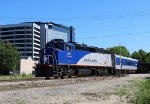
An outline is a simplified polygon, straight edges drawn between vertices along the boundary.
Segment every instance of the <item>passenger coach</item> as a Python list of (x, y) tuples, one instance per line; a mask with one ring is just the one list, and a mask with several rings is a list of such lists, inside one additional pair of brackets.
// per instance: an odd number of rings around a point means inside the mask
[(116, 69), (121, 70), (125, 70), (129, 73), (131, 73), (132, 71), (132, 73), (136, 71), (137, 71), (138, 67), (138, 60), (131, 58), (121, 56), (117, 55), (115, 55), (115, 69), (118, 70)]

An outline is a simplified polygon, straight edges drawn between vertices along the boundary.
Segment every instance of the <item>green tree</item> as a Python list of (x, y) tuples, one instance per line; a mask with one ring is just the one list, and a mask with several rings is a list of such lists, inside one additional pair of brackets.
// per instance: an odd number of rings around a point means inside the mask
[(3, 70), (15, 70), (18, 63), (20, 59), (20, 56), (18, 52), (9, 42), (5, 43), (4, 42), (0, 42), (0, 69)]
[(146, 62), (150, 62), (150, 53), (149, 51), (146, 55)]
[(141, 49), (137, 52), (136, 51), (132, 53), (131, 57), (137, 59), (141, 62), (148, 62), (149, 58), (147, 57), (150, 56), (148, 53)]
[(146, 55), (147, 53), (143, 50), (141, 49), (138, 51), (142, 57), (141, 61), (146, 62)]
[(142, 57), (139, 52), (134, 51), (131, 56), (132, 58), (137, 59), (140, 61), (142, 60)]
[[(141, 49), (137, 52), (136, 51), (132, 53), (131, 57), (139, 60), (139, 62), (150, 62), (150, 52), (148, 52), (148, 53)], [(150, 68), (147, 66), (140, 66), (140, 69), (137, 71), (142, 72), (149, 72), (150, 70)]]
[(107, 48), (107, 50), (115, 54), (120, 55), (121, 54), (123, 56), (130, 57), (130, 53), (129, 52), (125, 46), (114, 46), (116, 47)]

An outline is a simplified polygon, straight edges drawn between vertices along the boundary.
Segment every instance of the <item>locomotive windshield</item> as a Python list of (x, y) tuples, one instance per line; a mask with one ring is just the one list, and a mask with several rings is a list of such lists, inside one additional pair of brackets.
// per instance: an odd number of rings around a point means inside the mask
[(72, 50), (72, 47), (66, 44), (65, 46), (65, 50)]
[(55, 44), (55, 49), (65, 50), (64, 49), (64, 44)]

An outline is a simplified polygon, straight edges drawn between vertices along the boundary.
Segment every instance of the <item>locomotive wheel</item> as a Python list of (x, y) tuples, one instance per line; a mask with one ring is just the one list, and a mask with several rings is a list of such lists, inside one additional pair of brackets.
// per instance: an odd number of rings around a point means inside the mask
[(72, 74), (70, 73), (68, 73), (68, 78), (72, 78)]
[(46, 77), (45, 80), (50, 80), (50, 78), (48, 77)]
[(71, 77), (75, 75), (75, 71), (72, 69), (70, 69), (68, 73), (68, 78), (73, 78)]
[(96, 75), (99, 76), (100, 76), (100, 70), (97, 70), (97, 71)]
[(60, 77), (62, 79), (64, 79), (63, 73)]
[(59, 75), (61, 79), (64, 79), (64, 77), (66, 73), (65, 74), (64, 70), (62, 70)]
[(55, 79), (58, 79), (58, 76), (54, 76)]
[(74, 72), (74, 76), (78, 76), (79, 72), (79, 69), (75, 69)]

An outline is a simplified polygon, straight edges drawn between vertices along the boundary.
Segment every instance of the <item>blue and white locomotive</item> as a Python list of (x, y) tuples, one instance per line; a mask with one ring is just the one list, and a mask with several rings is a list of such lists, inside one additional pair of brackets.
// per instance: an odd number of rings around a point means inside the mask
[(73, 75), (77, 76), (78, 75), (86, 74), (87, 75), (100, 75), (114, 73), (116, 69), (137, 70), (137, 68), (138, 60), (133, 59), (124, 57), (121, 57), (117, 55), (115, 55), (108, 51), (101, 48), (94, 47), (90, 47), (86, 45), (76, 44), (78, 43), (72, 42), (71, 43), (67, 42), (67, 43), (62, 40), (58, 39), (56, 39), (47, 43), (47, 44), (46, 48), (42, 49), (40, 53), (40, 59), (39, 64), (37, 64), (35, 68), (37, 78), (38, 77), (44, 77), (57, 76), (55, 77), (67, 75), (70, 77)]

